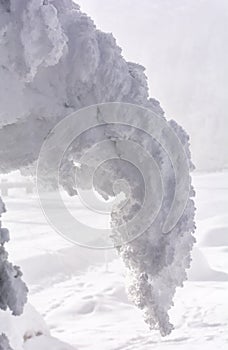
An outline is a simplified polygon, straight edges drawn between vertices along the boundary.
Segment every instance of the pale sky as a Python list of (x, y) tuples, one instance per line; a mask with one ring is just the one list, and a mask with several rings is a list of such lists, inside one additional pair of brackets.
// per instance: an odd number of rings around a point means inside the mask
[[(82, 10), (92, 17), (99, 29), (108, 32), (112, 32), (118, 44), (123, 50), (123, 56), (128, 60), (145, 65), (151, 95), (160, 101), (168, 117), (175, 119), (185, 127), (192, 137), (192, 149), (197, 165), (207, 160), (220, 161), (225, 162), (223, 151), (224, 147), (228, 148), (228, 143), (225, 130), (228, 129), (228, 119), (227, 115), (228, 105), (227, 93), (228, 85), (228, 0), (92, 0), (77, 0)], [(215, 145), (211, 149), (210, 141)], [(217, 128), (218, 133), (214, 135)]]

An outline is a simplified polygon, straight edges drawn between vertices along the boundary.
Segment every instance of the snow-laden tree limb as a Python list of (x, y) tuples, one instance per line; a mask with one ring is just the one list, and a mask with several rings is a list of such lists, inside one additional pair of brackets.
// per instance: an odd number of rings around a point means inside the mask
[[(0, 169), (5, 172), (32, 164), (37, 160), (41, 146), (54, 126), (72, 112), (93, 104), (105, 102), (125, 102), (142, 106), (154, 112), (159, 118), (166, 119), (158, 101), (149, 98), (146, 78), (143, 66), (125, 61), (112, 35), (103, 33), (96, 28), (92, 20), (80, 11), (78, 6), (70, 0), (56, 0), (45, 2), (41, 0), (26, 0), (22, 2), (11, 0), (9, 12), (0, 4), (0, 128)], [(134, 303), (144, 311), (146, 320), (152, 328), (159, 329), (164, 336), (172, 330), (167, 313), (171, 306), (176, 287), (181, 285), (186, 277), (185, 269), (189, 266), (191, 249), (194, 240), (191, 234), (194, 230), (194, 207), (191, 197), (193, 193), (191, 188), (186, 207), (176, 226), (166, 236), (162, 230), (175, 190), (175, 178), (171, 160), (157, 142), (131, 129), (121, 128), (114, 130), (105, 126), (102, 130), (94, 129), (80, 136), (63, 160), (62, 182), (71, 194), (75, 194), (72, 178), (72, 165), (80, 159), (84, 152), (102, 138), (109, 143), (106, 149), (120, 158), (125, 149), (121, 149), (121, 139), (138, 142), (146, 151), (150, 152), (160, 167), (165, 195), (159, 215), (145, 233), (131, 242), (118, 246), (118, 251), (126, 266), (129, 294)], [(105, 199), (113, 195), (113, 182), (116, 172), (129, 175), (134, 181), (134, 170), (125, 166), (111, 164), (102, 168), (95, 185), (96, 189)], [(140, 182), (132, 189), (129, 203), (121, 211), (118, 206), (112, 213), (113, 240), (119, 233), (119, 224), (132, 216), (143, 197), (143, 187)], [(190, 170), (192, 166), (190, 159), (188, 136), (174, 121), (169, 124), (178, 137), (185, 151)], [(81, 173), (85, 174), (86, 164), (81, 163)], [(153, 178), (149, 171), (148, 175), (153, 186)]]

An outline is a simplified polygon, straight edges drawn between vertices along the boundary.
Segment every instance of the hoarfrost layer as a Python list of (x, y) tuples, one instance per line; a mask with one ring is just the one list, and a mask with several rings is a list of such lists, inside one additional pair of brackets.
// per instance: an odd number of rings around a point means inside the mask
[[(51, 129), (68, 114), (82, 107), (101, 102), (127, 102), (143, 106), (152, 110), (163, 119), (164, 114), (158, 102), (149, 98), (147, 82), (143, 67), (137, 64), (126, 62), (112, 35), (97, 30), (92, 20), (80, 11), (78, 6), (70, 0), (55, 0), (51, 1), (35, 0), (16, 1), (0, 2), (0, 102), (1, 106), (0, 117), (1, 122), (0, 137), (0, 171), (5, 172), (32, 164), (37, 159), (42, 143)], [(161, 227), (166, 217), (175, 186), (175, 180), (171, 162), (155, 140), (145, 140), (141, 143), (150, 152), (160, 165), (160, 169), (164, 183), (165, 197), (159, 216), (155, 223), (138, 239), (119, 247), (119, 253), (125, 263), (129, 280), (128, 290), (131, 298), (137, 306), (144, 310), (146, 322), (153, 328), (159, 329), (163, 335), (168, 334), (172, 329), (167, 313), (171, 306), (176, 287), (181, 285), (186, 277), (185, 269), (189, 266), (191, 249), (194, 240), (191, 234), (194, 230), (194, 206), (190, 197), (183, 214), (178, 223), (167, 236), (162, 233)], [(188, 138), (185, 132), (174, 121), (169, 124), (178, 136), (189, 158)], [(113, 231), (126, 216), (133, 214), (133, 207), (126, 207), (127, 212), (112, 212)], [(96, 186), (98, 191), (109, 196), (111, 183), (101, 182)], [(132, 193), (131, 204), (138, 200), (141, 194), (137, 191)], [(120, 128), (118, 132), (120, 137), (125, 135), (125, 130)], [(96, 132), (94, 132), (90, 143), (96, 142)], [(109, 170), (112, 178), (115, 169), (111, 166)], [(81, 145), (88, 141), (88, 134), (82, 141)], [(135, 134), (126, 136), (130, 140)], [(193, 166), (189, 159), (189, 167)], [(194, 195), (192, 190), (190, 196)]]

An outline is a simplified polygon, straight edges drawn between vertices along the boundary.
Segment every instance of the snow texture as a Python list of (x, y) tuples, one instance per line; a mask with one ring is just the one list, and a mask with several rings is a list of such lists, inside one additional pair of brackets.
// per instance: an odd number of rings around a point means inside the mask
[(209, 171), (222, 170), (224, 166), (228, 167), (228, 159), (227, 155), (228, 143), (227, 133), (228, 125), (227, 111), (228, 107), (227, 91), (228, 81), (228, 4), (227, 0), (199, 0), (141, 0), (139, 5), (139, 0), (77, 0), (83, 10), (91, 15), (101, 30), (114, 33), (116, 38), (124, 53), (124, 57), (135, 62), (139, 62), (145, 66), (151, 93), (158, 98), (167, 114), (183, 126), (191, 136), (191, 150), (194, 163), (198, 170)]
[[(226, 349), (227, 343), (228, 307), (227, 292), (228, 282), (221, 278), (221, 273), (228, 273), (227, 246), (206, 248), (198, 245), (207, 236), (207, 232), (218, 227), (228, 227), (228, 179), (227, 172), (217, 174), (193, 174), (193, 183), (196, 190), (196, 220), (197, 224), (196, 237), (200, 254), (193, 253), (193, 260), (189, 272), (191, 273), (190, 280), (184, 283), (184, 288), (178, 288), (174, 300), (174, 305), (169, 314), (175, 328), (171, 334), (166, 337), (161, 337), (158, 331), (150, 331), (141, 316), (141, 312), (127, 298), (124, 283), (124, 265), (113, 250), (106, 251), (87, 249), (71, 244), (58, 235), (46, 221), (35, 194), (26, 194), (24, 189), (10, 189), (8, 197), (4, 198), (8, 210), (4, 217), (11, 234), (8, 250), (12, 260), (22, 268), (24, 279), (30, 289), (30, 301), (43, 316), (53, 336), (80, 349), (91, 350), (91, 346), (101, 350), (126, 349), (136, 350), (140, 349), (147, 350), (155, 349), (168, 350), (181, 349), (179, 350)], [(48, 335), (38, 319), (26, 306), (24, 315), (17, 317), (10, 315), (15, 328), (7, 333), (5, 329), (1, 329), (0, 333), (6, 334), (13, 349), (12, 337), (22, 324), (24, 329), (20, 331), (21, 340), (27, 331), (33, 335), (42, 331), (46, 338)], [(64, 201), (74, 216), (78, 215), (86, 221), (97, 222), (97, 215), (92, 216), (81, 203), (79, 197), (70, 197), (66, 195)], [(15, 173), (0, 175), (0, 179), (7, 178), (9, 182), (26, 181)], [(5, 311), (1, 313), (0, 325), (10, 325)], [(27, 339), (25, 346), (43, 341), (38, 336), (33, 340)]]
[[(147, 135), (141, 130), (132, 127), (120, 125), (116, 126), (101, 125), (82, 134), (71, 146), (69, 150), (69, 164), (72, 160), (73, 153), (73, 163), (81, 161), (80, 169), (77, 173), (79, 178), (79, 186), (88, 191), (90, 184), (89, 178), (96, 168), (97, 173), (93, 180), (95, 190), (106, 199), (114, 195), (113, 184), (118, 180), (126, 180), (132, 192), (129, 197), (126, 192), (128, 200), (124, 207), (121, 202), (119, 207), (113, 210), (111, 215), (112, 237), (120, 255), (126, 266), (127, 287), (129, 297), (137, 307), (143, 310), (145, 320), (151, 329), (158, 329), (163, 336), (171, 332), (172, 326), (169, 321), (168, 312), (172, 305), (172, 301), (177, 286), (183, 286), (183, 281), (187, 278), (186, 269), (190, 267), (191, 258), (190, 253), (195, 240), (191, 233), (194, 231), (194, 203), (191, 197), (195, 195), (192, 187), (186, 207), (176, 226), (167, 234), (163, 234), (163, 225), (167, 216), (175, 190), (175, 178), (171, 161), (162, 147), (151, 137)], [(142, 153), (137, 154), (132, 148), (132, 141), (138, 144), (157, 160), (165, 192), (164, 197), (160, 211), (156, 219), (143, 234), (139, 236), (140, 228), (145, 217), (140, 216), (136, 223), (127, 234), (131, 237), (139, 237), (119, 245), (119, 240), (123, 242), (126, 232), (118, 228), (123, 224), (131, 220), (143, 206), (144, 196), (144, 179), (140, 178), (138, 171), (131, 163), (122, 161), (132, 154), (135, 160), (139, 156), (138, 164), (142, 163), (140, 172), (143, 168), (148, 177), (146, 180), (149, 185), (157, 187), (154, 183), (154, 174), (143, 158)], [(173, 121), (169, 124), (178, 136), (184, 148), (187, 155), (189, 155), (189, 139), (184, 130)], [(155, 192), (148, 205), (147, 218), (151, 215), (153, 205), (158, 199), (159, 194)], [(105, 159), (110, 159), (109, 163), (97, 168), (100, 151), (105, 155)], [(97, 145), (106, 139), (105, 147), (94, 152), (94, 144)], [(133, 124), (134, 112), (126, 123)], [(67, 186), (68, 192), (72, 194), (74, 189)], [(111, 161), (115, 154), (119, 158), (118, 160)], [(189, 169), (193, 167), (189, 158)], [(99, 118), (103, 124), (102, 115), (99, 114)], [(92, 156), (87, 157), (91, 148)], [(65, 179), (68, 172), (62, 175)], [(65, 158), (62, 163), (67, 164)], [(126, 141), (130, 142), (127, 148)], [(68, 184), (73, 182), (73, 178)]]
[[(1, 331), (6, 335), (9, 340), (11, 347), (15, 350), (22, 350), (27, 349), (31, 350), (42, 349), (55, 350), (59, 349), (64, 350), (72, 349), (71, 347), (64, 343), (50, 336), (49, 330), (43, 319), (35, 309), (31, 305), (27, 303), (24, 310), (23, 314), (17, 317), (12, 316), (9, 312), (4, 312), (0, 311), (0, 326)], [(3, 347), (4, 350), (9, 350), (11, 348)], [(1, 342), (0, 343), (0, 350), (1, 348)], [(3, 337), (2, 341), (5, 341)], [(5, 346), (4, 342), (2, 343)]]
[(12, 349), (9, 344), (9, 342), (7, 338), (3, 333), (1, 336), (0, 334), (0, 350), (12, 350)]
[[(21, 279), (22, 274), (18, 266), (13, 266), (8, 260), (8, 255), (4, 247), (5, 242), (9, 242), (9, 234), (8, 230), (2, 227), (1, 220), (0, 223), (0, 284), (0, 309), (5, 310), (8, 308), (11, 310), (13, 315), (20, 315), (23, 311), (24, 305), (27, 300), (27, 294), (28, 290), (25, 284)], [(0, 338), (0, 349), (5, 350), (9, 350), (11, 349), (9, 345), (8, 340), (3, 334)], [(0, 196), (0, 215), (5, 212), (5, 207)]]
[[(43, 0), (25, 0), (21, 2), (10, 0), (10, 11), (6, 11), (5, 4), (0, 4), (0, 118), (1, 122), (0, 137), (0, 171), (5, 172), (32, 164), (37, 159), (41, 145), (48, 133), (58, 121), (77, 109), (96, 103), (118, 101), (133, 103), (151, 109), (164, 119), (164, 113), (157, 101), (149, 98), (147, 80), (142, 66), (125, 61), (112, 35), (97, 30), (92, 20), (80, 11), (78, 6), (70, 0), (55, 0), (43, 3)], [(194, 230), (194, 203), (190, 197), (180, 221), (167, 236), (161, 232), (174, 192), (175, 179), (171, 162), (156, 141), (145, 138), (141, 142), (145, 149), (152, 154), (159, 163), (165, 190), (165, 199), (156, 222), (150, 227), (144, 235), (128, 244), (119, 247), (119, 253), (125, 264), (127, 271), (129, 296), (138, 307), (144, 311), (146, 321), (152, 329), (159, 329), (162, 335), (169, 334), (172, 329), (167, 312), (171, 306), (176, 287), (181, 286), (186, 278), (186, 269), (190, 264), (190, 253), (194, 240), (191, 234)], [(141, 187), (133, 189), (131, 200), (125, 211), (112, 213), (112, 221), (113, 233), (120, 222), (133, 215), (136, 201), (140, 203), (142, 196)], [(110, 180), (106, 182), (108, 176), (102, 176), (96, 187), (97, 191), (109, 197), (112, 192), (112, 180), (115, 176), (115, 168), (112, 164), (109, 168), (111, 175)], [(190, 157), (188, 135), (172, 120), (170, 126), (178, 136), (189, 158)], [(138, 137), (137, 133), (119, 128), (117, 134), (130, 140)], [(5, 273), (11, 274), (14, 268), (6, 264), (6, 256), (3, 249), (2, 255), (6, 268)], [(87, 145), (88, 134), (80, 145)], [(95, 142), (96, 132), (90, 141)], [(110, 148), (116, 142), (110, 140)], [(120, 169), (123, 173), (129, 169), (124, 168)], [(192, 168), (190, 158), (188, 167)], [(191, 189), (190, 196), (195, 195)], [(5, 299), (2, 306), (6, 307)], [(124, 151), (120, 149), (119, 155)]]
[(45, 335), (41, 335), (41, 336), (33, 338), (26, 342), (25, 347), (24, 345), (24, 350), (41, 350), (39, 349), (46, 350), (52, 350), (50, 349), (57, 350), (76, 350), (76, 348), (69, 345), (56, 339), (56, 338), (44, 336)]
[[(0, 239), (1, 243), (0, 250), (0, 308), (4, 310), (8, 308), (12, 311), (13, 315), (18, 315), (22, 313), (24, 305), (27, 299), (27, 288), (25, 284), (21, 279), (22, 274), (18, 266), (14, 266), (8, 262), (8, 255), (4, 247), (4, 243), (9, 240), (9, 234), (7, 229), (1, 227), (1, 220), (0, 222)], [(5, 209), (4, 205), (0, 197), (0, 218)]]
[(87, 16), (79, 11), (79, 7), (70, 0), (59, 0), (49, 1), (47, 5), (43, 6), (43, 0), (26, 0), (22, 2), (11, 0), (11, 11), (7, 12), (0, 6), (0, 100), (1, 106), (0, 117), (0, 168), (2, 172), (23, 167), (36, 160), (42, 143), (47, 134), (57, 122), (73, 111), (95, 103), (115, 101), (124, 101), (146, 106), (152, 106), (158, 113), (163, 114), (158, 102), (153, 99), (148, 99), (148, 88), (143, 67), (137, 64), (126, 62), (121, 54), (121, 50), (117, 45), (112, 35), (103, 33), (96, 28), (92, 20)]

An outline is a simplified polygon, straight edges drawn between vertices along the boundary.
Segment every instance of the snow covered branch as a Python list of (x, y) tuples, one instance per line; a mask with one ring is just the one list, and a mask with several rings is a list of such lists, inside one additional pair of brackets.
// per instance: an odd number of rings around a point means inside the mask
[[(41, 146), (54, 126), (72, 112), (93, 104), (108, 102), (124, 102), (145, 107), (167, 123), (179, 139), (181, 146), (185, 151), (189, 169), (193, 168), (190, 157), (188, 137), (182, 128), (172, 121), (168, 123), (158, 102), (154, 99), (149, 98), (147, 80), (142, 66), (124, 60), (113, 36), (97, 30), (92, 20), (80, 11), (79, 7), (70, 0), (56, 0), (45, 2), (45, 7), (43, 0), (26, 0), (22, 2), (11, 0), (10, 12), (0, 11), (0, 171), (5, 172), (32, 164), (37, 160)], [(162, 229), (170, 208), (175, 192), (175, 176), (171, 159), (156, 140), (133, 128), (122, 127), (116, 128), (104, 126), (104, 129), (95, 128), (80, 136), (73, 144), (71, 150), (66, 156), (62, 174), (63, 182), (71, 194), (75, 193), (71, 173), (73, 161), (78, 162), (86, 151), (99, 141), (107, 141), (107, 151), (121, 160), (126, 150), (121, 144), (122, 140), (137, 142), (145, 151), (150, 153), (158, 164), (162, 179), (165, 194), (158, 217), (140, 237), (117, 247), (120, 256), (126, 265), (129, 296), (138, 307), (144, 311), (146, 321), (152, 329), (159, 329), (163, 336), (171, 332), (172, 326), (169, 322), (168, 311), (171, 306), (176, 287), (181, 286), (186, 278), (186, 269), (190, 263), (190, 253), (194, 240), (192, 233), (194, 229), (194, 205), (191, 198), (194, 194), (191, 187), (187, 202), (179, 221), (168, 234), (164, 234)], [(144, 191), (141, 180), (136, 181), (136, 172), (128, 165), (110, 163), (102, 168), (94, 189), (106, 198), (113, 195), (113, 182), (119, 173), (123, 178), (127, 175), (129, 180), (133, 185), (129, 202), (121, 211), (119, 206), (112, 213), (112, 227), (114, 240), (120, 234), (119, 225), (133, 216), (142, 202)], [(2, 246), (2, 262), (9, 286), (14, 292), (15, 283), (11, 277), (16, 274), (18, 286), (24, 296), (25, 289), (20, 281), (20, 271), (7, 262), (7, 256)], [(18, 304), (13, 291), (10, 300), (6, 300), (2, 291), (2, 308), (8, 305), (15, 313), (21, 310), (22, 304)], [(82, 163), (81, 172), (85, 175), (85, 170), (94, 166), (92, 159), (88, 167)], [(153, 173), (148, 171), (149, 186), (154, 187)], [(60, 138), (52, 154), (57, 154), (63, 140)], [(139, 121), (138, 128), (143, 128)], [(130, 232), (135, 236), (138, 232)]]

